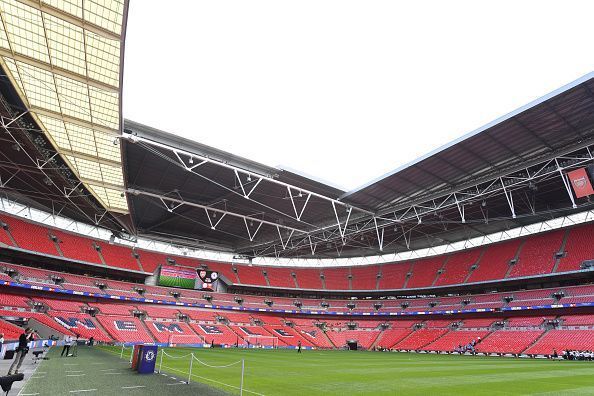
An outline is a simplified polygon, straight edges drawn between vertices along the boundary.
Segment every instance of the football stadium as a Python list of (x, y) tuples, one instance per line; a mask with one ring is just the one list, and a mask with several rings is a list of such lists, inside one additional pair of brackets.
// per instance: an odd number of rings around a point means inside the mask
[(594, 394), (594, 73), (582, 77), (355, 190), (348, 191), (294, 171), (273, 167), (126, 118), (122, 111), (123, 63), (129, 0), (0, 0), (0, 365), (0, 384), (7, 394), (32, 395), (121, 394), (166, 395), (461, 395)]

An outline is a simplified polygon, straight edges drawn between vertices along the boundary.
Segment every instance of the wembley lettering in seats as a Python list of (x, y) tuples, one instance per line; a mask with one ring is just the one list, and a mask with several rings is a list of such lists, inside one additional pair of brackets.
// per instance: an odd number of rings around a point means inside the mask
[(292, 335), (285, 331), (286, 330), (280, 329), (273, 329), (276, 333), (283, 337), (292, 337)]
[(257, 333), (255, 333), (251, 331), (249, 327), (240, 327), (241, 330), (245, 333), (249, 335), (260, 335)]
[(302, 333), (307, 334), (313, 338), (317, 337), (316, 336), (316, 333), (318, 333), (314, 330), (302, 330)]
[(114, 320), (114, 324), (117, 330), (124, 331), (137, 331), (137, 329), (135, 323), (130, 321)]
[(65, 317), (59, 316), (61, 317), (55, 317), (55, 320), (63, 326), (69, 329), (75, 329), (81, 326), (87, 329), (96, 329), (95, 324), (88, 318), (84, 318), (82, 319), (74, 317)]
[(179, 324), (173, 323), (169, 323), (153, 322), (153, 325), (158, 332), (167, 332), (174, 333), (174, 332), (182, 334), (184, 333)]
[(210, 334), (223, 334), (223, 330), (222, 332), (217, 326), (211, 325), (199, 325), (200, 327), (205, 333)]

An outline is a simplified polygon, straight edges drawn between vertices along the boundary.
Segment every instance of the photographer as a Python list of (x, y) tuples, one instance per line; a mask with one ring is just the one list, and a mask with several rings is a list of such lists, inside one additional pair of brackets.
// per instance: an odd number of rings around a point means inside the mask
[(30, 328), (26, 328), (24, 333), (19, 336), (19, 341), (16, 351), (15, 355), (14, 360), (8, 371), (8, 375), (17, 374), (19, 373), (19, 370), (29, 350), (28, 345), (30, 341), (33, 341), (34, 337), (33, 330)]

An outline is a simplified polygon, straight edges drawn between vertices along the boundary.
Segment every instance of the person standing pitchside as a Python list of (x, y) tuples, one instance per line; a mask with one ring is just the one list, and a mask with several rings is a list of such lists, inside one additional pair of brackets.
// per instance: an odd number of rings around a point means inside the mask
[(24, 333), (20, 335), (18, 345), (16, 349), (16, 353), (13, 362), (8, 371), (8, 375), (17, 374), (19, 373), (19, 370), (29, 350), (28, 343), (34, 339), (33, 330), (30, 328), (26, 328)]
[(70, 335), (66, 335), (64, 338), (64, 345), (60, 356), (63, 357), (65, 353), (66, 355), (66, 357), (68, 357), (70, 350), (70, 349), (72, 342), (72, 338)]
[(299, 339), (297, 347), (298, 349), (298, 353), (301, 353), (301, 345), (302, 345), (300, 340)]

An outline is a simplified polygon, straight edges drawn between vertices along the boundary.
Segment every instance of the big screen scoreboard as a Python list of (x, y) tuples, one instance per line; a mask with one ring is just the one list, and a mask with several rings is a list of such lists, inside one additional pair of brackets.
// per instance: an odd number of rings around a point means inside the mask
[(162, 265), (160, 271), (157, 285), (169, 287), (175, 287), (189, 289), (195, 289), (212, 290), (213, 285), (218, 279), (218, 273), (214, 271), (173, 266)]
[(190, 289), (194, 289), (196, 285), (196, 270), (188, 268), (183, 268), (171, 266), (161, 266), (161, 269), (158, 284), (161, 286), (174, 287)]

